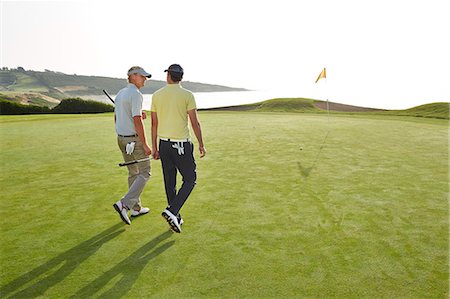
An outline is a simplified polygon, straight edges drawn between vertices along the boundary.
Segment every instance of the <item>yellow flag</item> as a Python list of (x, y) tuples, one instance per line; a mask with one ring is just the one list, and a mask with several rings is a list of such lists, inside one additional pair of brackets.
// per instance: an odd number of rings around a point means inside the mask
[(322, 78), (326, 78), (326, 68), (324, 68), (321, 72), (317, 78), (315, 82), (316, 83)]

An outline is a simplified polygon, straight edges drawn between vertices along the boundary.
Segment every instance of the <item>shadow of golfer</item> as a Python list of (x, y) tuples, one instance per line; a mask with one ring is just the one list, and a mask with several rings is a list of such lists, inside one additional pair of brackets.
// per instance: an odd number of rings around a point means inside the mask
[[(42, 295), (51, 287), (59, 283), (72, 273), (78, 266), (81, 263), (87, 259), (100, 249), (102, 245), (116, 237), (121, 233), (125, 231), (121, 222), (100, 233), (88, 240), (78, 245), (59, 255), (38, 267), (26, 273), (5, 285), (0, 288), (0, 298), (6, 298), (6, 296), (21, 298), (35, 298)], [(33, 281), (37, 281), (31, 285), (17, 293), (14, 292)], [(116, 230), (121, 227), (121, 230)]]
[(171, 236), (172, 232), (168, 231), (161, 234), (150, 241), (137, 250), (128, 257), (103, 274), (73, 295), (71, 298), (90, 298), (117, 276), (121, 276), (121, 279), (111, 288), (100, 295), (99, 298), (120, 298), (128, 293), (144, 268), (150, 260), (162, 253), (173, 245), (176, 241), (170, 241), (161, 245), (152, 251), (150, 251), (160, 243)]

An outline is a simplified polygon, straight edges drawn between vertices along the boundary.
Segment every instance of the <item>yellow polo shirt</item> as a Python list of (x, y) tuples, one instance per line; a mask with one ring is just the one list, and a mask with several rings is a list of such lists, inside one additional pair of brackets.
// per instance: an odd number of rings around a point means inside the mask
[(187, 112), (196, 108), (196, 104), (194, 96), (192, 92), (184, 88), (179, 84), (167, 84), (166, 86), (160, 89), (153, 94), (152, 99), (151, 111), (157, 113), (158, 123), (158, 135), (160, 138), (185, 139), (190, 137), (188, 125), (188, 116)]

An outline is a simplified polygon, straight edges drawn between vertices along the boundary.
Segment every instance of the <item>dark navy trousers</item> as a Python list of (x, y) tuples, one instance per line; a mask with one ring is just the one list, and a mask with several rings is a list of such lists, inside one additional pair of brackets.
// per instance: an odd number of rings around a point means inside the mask
[[(193, 152), (194, 152), (194, 146), (192, 142), (176, 142), (160, 140), (159, 145), (159, 152), (162, 165), (166, 195), (167, 197), (169, 211), (174, 215), (178, 215), (180, 210), (188, 198), (196, 183), (196, 165)], [(181, 175), (183, 182), (177, 193), (177, 174), (179, 171)]]

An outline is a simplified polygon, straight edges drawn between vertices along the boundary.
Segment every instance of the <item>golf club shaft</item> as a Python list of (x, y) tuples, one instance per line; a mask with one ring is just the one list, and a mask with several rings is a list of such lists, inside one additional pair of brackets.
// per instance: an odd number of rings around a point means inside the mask
[(113, 104), (115, 104), (115, 102), (109, 94), (104, 88), (103, 90), (104, 94), (106, 95)]
[(119, 164), (120, 167), (134, 164), (141, 162), (142, 162), (150, 160), (150, 157), (142, 159), (141, 159), (120, 163)]

